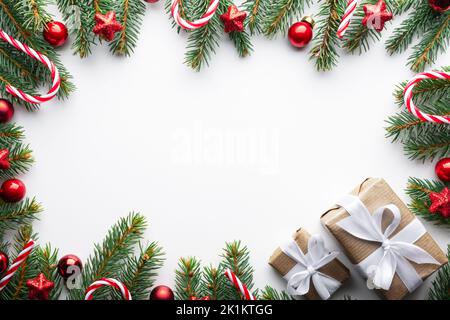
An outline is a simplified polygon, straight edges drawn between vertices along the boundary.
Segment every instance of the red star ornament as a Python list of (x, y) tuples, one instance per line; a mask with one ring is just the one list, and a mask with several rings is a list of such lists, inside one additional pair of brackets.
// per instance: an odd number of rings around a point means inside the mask
[(7, 149), (0, 149), (0, 169), (8, 169), (10, 168), (9, 155), (9, 150)]
[(440, 193), (432, 192), (429, 195), (429, 197), (432, 202), (431, 206), (429, 207), (429, 211), (432, 213), (437, 213), (441, 215), (442, 217), (446, 218), (450, 218), (450, 191), (448, 188), (444, 188)]
[(239, 11), (237, 7), (234, 5), (230, 5), (228, 8), (227, 12), (221, 15), (220, 18), (224, 24), (225, 27), (224, 30), (226, 33), (235, 32), (242, 32), (244, 28), (244, 21), (248, 14), (244, 11)]
[(49, 298), (50, 291), (54, 288), (54, 284), (53, 282), (48, 280), (43, 273), (40, 273), (37, 277), (33, 279), (27, 280), (26, 284), (29, 290), (29, 294), (28, 296), (30, 300), (48, 300)]
[(370, 5), (368, 4), (363, 7), (365, 14), (365, 16), (362, 22), (364, 26), (375, 29), (376, 31), (380, 32), (384, 29), (385, 23), (393, 19), (393, 14), (387, 11), (386, 3), (382, 0), (380, 0), (374, 5)]
[(116, 14), (113, 10), (104, 15), (100, 13), (95, 13), (95, 20), (96, 24), (93, 30), (94, 33), (101, 36), (103, 38), (108, 41), (112, 41), (114, 39), (115, 33), (123, 30), (123, 26), (116, 20)]

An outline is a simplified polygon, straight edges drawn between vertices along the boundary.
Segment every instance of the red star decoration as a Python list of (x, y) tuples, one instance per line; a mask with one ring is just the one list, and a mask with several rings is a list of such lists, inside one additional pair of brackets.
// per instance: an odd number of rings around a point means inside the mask
[(30, 300), (48, 300), (49, 298), (50, 291), (54, 288), (54, 284), (53, 282), (48, 280), (43, 273), (40, 273), (37, 277), (33, 279), (27, 280), (26, 284), (29, 290), (29, 294), (28, 296)]
[(10, 168), (9, 155), (9, 150), (7, 149), (0, 149), (0, 169), (8, 169)]
[(100, 13), (95, 13), (95, 20), (96, 24), (93, 30), (95, 34), (99, 35), (108, 41), (112, 41), (114, 39), (115, 33), (123, 30), (123, 26), (116, 20), (116, 14), (113, 10), (104, 15)]
[(450, 191), (448, 188), (444, 188), (440, 193), (430, 192), (429, 197), (432, 202), (431, 206), (429, 207), (429, 211), (432, 213), (439, 213), (442, 217), (446, 218), (450, 218)]
[(244, 28), (244, 21), (247, 16), (247, 13), (243, 11), (239, 11), (237, 7), (234, 5), (230, 5), (228, 8), (227, 12), (221, 15), (220, 18), (224, 24), (225, 27), (224, 30), (226, 33), (233, 32), (242, 32)]
[(374, 5), (370, 5), (368, 4), (363, 7), (365, 14), (365, 16), (362, 22), (364, 26), (375, 29), (376, 31), (380, 32), (384, 29), (385, 23), (393, 19), (393, 14), (387, 11), (386, 3), (382, 0), (380, 0)]

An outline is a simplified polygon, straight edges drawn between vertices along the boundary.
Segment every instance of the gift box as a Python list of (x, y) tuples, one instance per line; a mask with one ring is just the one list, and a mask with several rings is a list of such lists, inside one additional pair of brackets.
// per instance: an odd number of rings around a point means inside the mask
[(276, 249), (270, 258), (269, 264), (279, 272), (288, 282), (288, 287), (287, 292), (292, 295), (303, 295), (306, 299), (313, 300), (328, 299), (350, 276), (349, 270), (336, 258), (338, 252), (330, 252), (326, 249), (320, 236), (316, 235), (311, 236), (305, 229), (299, 229), (293, 236), (292, 240)]
[(376, 290), (384, 299), (395, 300), (401, 299), (421, 285), (424, 280), (448, 262), (447, 257), (424, 227), (422, 223), (417, 219), (383, 179), (370, 178), (366, 180), (348, 195), (339, 200), (336, 207), (326, 212), (321, 218), (321, 222), (338, 241), (353, 264), (368, 281), (368, 288)]

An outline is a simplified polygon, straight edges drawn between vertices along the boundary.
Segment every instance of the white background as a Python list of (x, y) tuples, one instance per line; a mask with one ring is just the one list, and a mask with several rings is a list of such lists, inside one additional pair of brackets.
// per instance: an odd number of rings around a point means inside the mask
[[(100, 242), (111, 225), (131, 211), (141, 212), (150, 220), (146, 239), (159, 241), (166, 253), (166, 262), (157, 280), (158, 284), (174, 285), (174, 272), (179, 257), (195, 255), (206, 264), (218, 262), (224, 242), (239, 239), (250, 248), (257, 288), (269, 284), (282, 290), (286, 284), (267, 263), (272, 251), (299, 227), (323, 234), (329, 247), (336, 248), (336, 243), (320, 225), (319, 217), (340, 196), (369, 176), (385, 178), (404, 200), (408, 200), (403, 191), (409, 176), (434, 178), (434, 164), (408, 161), (400, 144), (392, 144), (385, 137), (385, 119), (397, 110), (392, 95), (395, 85), (414, 75), (406, 66), (407, 54), (389, 58), (382, 43), (374, 44), (370, 52), (361, 56), (343, 56), (338, 67), (330, 73), (317, 73), (308, 58), (308, 50), (294, 50), (283, 36), (273, 41), (260, 37), (253, 37), (255, 51), (250, 58), (240, 59), (228, 39), (224, 37), (209, 67), (197, 74), (182, 64), (187, 38), (174, 31), (161, 3), (149, 5), (135, 54), (130, 59), (111, 56), (106, 46), (96, 48), (92, 56), (84, 60), (72, 55), (69, 45), (61, 50), (64, 62), (73, 75), (78, 89), (67, 101), (46, 103), (38, 113), (28, 113), (18, 109), (15, 120), (25, 128), (37, 162), (30, 172), (23, 177), (29, 193), (43, 203), (45, 210), (36, 226), (41, 243), (50, 242), (60, 249), (61, 254), (74, 253), (85, 259), (92, 253), (94, 243)], [(365, 283), (353, 272), (353, 279), (339, 291), (336, 299), (348, 294), (360, 299), (376, 299), (376, 295), (365, 288)], [(448, 230), (427, 224), (427, 228), (444, 249), (449, 241)], [(222, 143), (231, 135), (237, 136), (245, 146), (240, 151), (237, 143)], [(426, 298), (428, 282), (409, 298)], [(448, 59), (442, 58), (436, 65), (448, 65)]]

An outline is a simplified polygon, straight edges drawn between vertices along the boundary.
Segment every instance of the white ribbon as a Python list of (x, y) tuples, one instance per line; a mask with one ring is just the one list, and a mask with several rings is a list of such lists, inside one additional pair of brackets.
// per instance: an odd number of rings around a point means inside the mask
[[(398, 227), (401, 221), (401, 216), (400, 209), (396, 206), (392, 204), (379, 208), (371, 215), (368, 210), (359, 198), (355, 196), (347, 195), (337, 203), (351, 215), (337, 223), (338, 226), (357, 238), (382, 244), (381, 246), (356, 266), (367, 277), (370, 268), (372, 271), (373, 283), (377, 288), (388, 290), (391, 286), (395, 272), (405, 285), (409, 292), (414, 291), (422, 283), (422, 279), (411, 264), (410, 261), (420, 264), (440, 264), (429, 253), (414, 244), (414, 243), (427, 232), (421, 222), (416, 218), (395, 235), (390, 237)], [(383, 233), (383, 217), (385, 213), (390, 213), (394, 217)]]
[(304, 295), (309, 292), (311, 279), (318, 294), (324, 300), (328, 299), (341, 285), (339, 281), (317, 270), (328, 264), (338, 256), (338, 252), (328, 252), (325, 247), (322, 238), (317, 235), (312, 235), (308, 242), (308, 251), (305, 255), (294, 240), (281, 247), (282, 251), (297, 263), (284, 277), (288, 281), (287, 288), (288, 293), (292, 295)]

